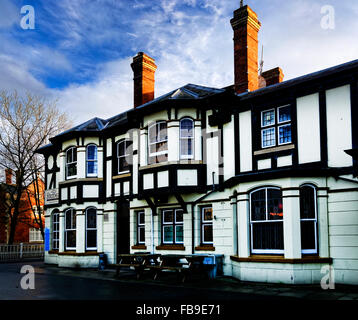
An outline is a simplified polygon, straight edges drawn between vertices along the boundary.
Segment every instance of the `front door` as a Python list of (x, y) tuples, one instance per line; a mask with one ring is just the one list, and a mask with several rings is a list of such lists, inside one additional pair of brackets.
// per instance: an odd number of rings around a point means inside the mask
[(129, 208), (129, 203), (128, 201), (124, 201), (122, 202), (118, 202), (117, 209), (117, 253), (120, 254), (129, 254), (130, 252), (130, 241)]

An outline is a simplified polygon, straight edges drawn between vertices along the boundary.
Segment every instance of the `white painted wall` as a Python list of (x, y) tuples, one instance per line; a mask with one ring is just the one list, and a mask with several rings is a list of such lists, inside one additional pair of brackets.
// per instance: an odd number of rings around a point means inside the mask
[(251, 111), (247, 111), (239, 114), (239, 124), (240, 140), (239, 138), (240, 144), (240, 172), (247, 172), (252, 171), (253, 166), (252, 161), (252, 134), (251, 115)]
[(297, 128), (298, 150), (299, 162), (300, 164), (313, 162), (320, 161), (320, 152), (321, 148), (320, 137), (320, 124), (319, 101), (319, 95), (320, 94), (316, 93), (311, 95), (305, 96), (297, 99)]

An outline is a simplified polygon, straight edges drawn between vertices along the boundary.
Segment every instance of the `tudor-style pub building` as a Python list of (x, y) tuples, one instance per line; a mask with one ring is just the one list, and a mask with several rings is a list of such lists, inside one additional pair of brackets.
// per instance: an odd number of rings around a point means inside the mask
[(189, 84), (154, 99), (154, 77), (157, 66), (152, 58), (141, 52), (134, 57), (132, 67), (134, 74), (134, 108), (106, 120), (95, 118), (50, 139), (51, 143), (38, 150), (46, 159), (46, 226), (51, 232), (51, 249), (45, 256), (46, 263), (66, 267), (77, 265), (84, 267), (98, 267), (98, 255), (105, 252), (110, 263), (116, 263), (116, 254), (142, 252), (193, 254), (210, 253), (224, 256), (223, 273), (245, 281), (274, 282), (297, 284), (319, 283), (324, 275), (320, 270), (327, 265), (334, 267), (335, 283), (358, 284), (358, 126), (358, 60), (284, 82), (281, 68), (258, 73), (258, 33), (261, 25), (255, 12), (246, 5), (235, 11), (231, 23), (234, 33), (235, 84), (224, 88), (211, 88)]

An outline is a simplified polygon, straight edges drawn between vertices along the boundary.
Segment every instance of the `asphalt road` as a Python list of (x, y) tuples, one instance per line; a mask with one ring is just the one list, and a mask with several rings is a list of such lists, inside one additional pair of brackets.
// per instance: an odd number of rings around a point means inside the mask
[[(254, 300), (267, 300), (268, 298), (261, 295), (250, 294), (217, 290), (208, 290), (204, 288), (191, 288), (172, 285), (164, 286), (156, 285), (142, 282), (136, 283), (125, 281), (114, 281), (98, 279), (92, 279), (46, 272), (46, 268), (43, 268), (43, 263), (39, 262), (28, 262), (26, 263), (18, 263), (0, 264), (0, 300), (110, 300), (134, 302), (144, 301), (160, 302), (199, 301), (208, 302), (212, 301), (219, 302)], [(31, 289), (25, 290), (21, 288), (21, 280), (24, 275), (20, 273), (21, 267), (26, 264), (31, 265), (35, 268), (35, 289)], [(272, 300), (276, 297), (270, 297)], [(282, 297), (276, 299), (285, 299)]]

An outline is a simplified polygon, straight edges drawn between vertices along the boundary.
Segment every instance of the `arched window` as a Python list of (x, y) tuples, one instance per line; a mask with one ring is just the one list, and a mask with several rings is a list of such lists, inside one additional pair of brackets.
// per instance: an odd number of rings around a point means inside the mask
[(76, 211), (72, 208), (65, 210), (65, 250), (76, 250)]
[(96, 208), (91, 207), (86, 209), (86, 249), (89, 250), (96, 250), (97, 248), (97, 212)]
[(282, 254), (284, 250), (283, 221), (283, 212), (282, 193), (279, 188), (263, 188), (253, 191), (250, 195), (250, 216), (251, 238), (251, 252), (254, 254)]
[(153, 124), (149, 127), (148, 131), (149, 135), (148, 141), (149, 153), (149, 163), (155, 163), (164, 162), (168, 160), (168, 145), (167, 124), (164, 120)]
[(98, 173), (98, 155), (97, 146), (93, 144), (91, 144), (87, 146), (86, 151), (86, 173), (87, 177), (97, 177)]
[(77, 175), (77, 152), (76, 147), (70, 147), (66, 152), (66, 178), (75, 178)]
[(117, 143), (117, 149), (118, 169), (118, 173), (128, 172), (130, 170), (129, 159), (130, 155), (129, 148), (131, 144), (132, 143), (128, 140), (123, 140)]
[(57, 210), (55, 210), (52, 215), (52, 250), (59, 250), (59, 211)]
[(193, 154), (194, 146), (194, 123), (192, 119), (188, 118), (185, 118), (180, 121), (180, 159), (193, 159), (194, 157), (194, 152)]
[(300, 221), (301, 229), (301, 249), (303, 254), (314, 254), (318, 253), (318, 249), (317, 228), (317, 212), (316, 189), (314, 186), (306, 184), (300, 187), (300, 215), (301, 223)]

